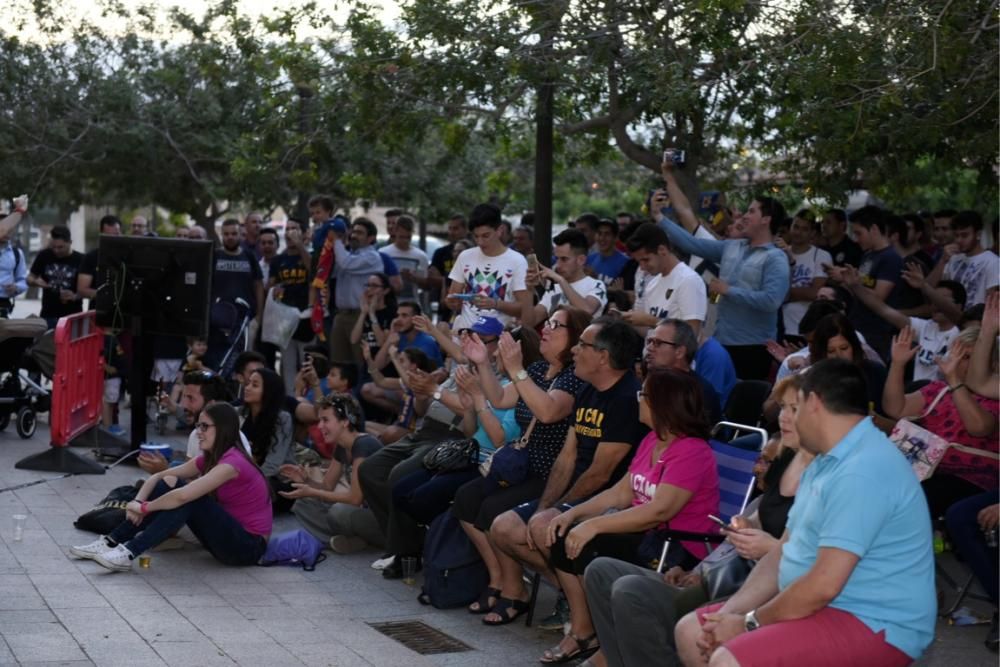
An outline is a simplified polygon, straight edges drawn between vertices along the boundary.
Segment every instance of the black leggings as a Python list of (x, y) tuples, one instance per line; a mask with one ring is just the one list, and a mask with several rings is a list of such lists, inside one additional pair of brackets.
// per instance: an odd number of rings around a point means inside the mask
[(539, 478), (530, 478), (519, 485), (495, 490), (495, 485), (481, 477), (462, 485), (455, 494), (452, 512), (459, 520), (472, 524), (481, 531), (487, 532), (497, 516), (523, 503), (538, 499), (544, 491), (546, 480)]

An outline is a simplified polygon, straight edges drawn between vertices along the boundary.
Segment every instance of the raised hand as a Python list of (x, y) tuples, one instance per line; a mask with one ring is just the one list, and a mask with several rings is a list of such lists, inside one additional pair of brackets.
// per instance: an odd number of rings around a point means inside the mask
[(920, 290), (924, 285), (926, 280), (923, 270), (919, 264), (915, 262), (911, 262), (906, 265), (901, 274), (904, 281), (912, 288)]
[(486, 346), (481, 340), (478, 335), (474, 333), (470, 333), (470, 335), (461, 337), (461, 346), (462, 352), (470, 362), (477, 364), (485, 364), (489, 362), (489, 355)]
[(464, 394), (468, 394), (471, 398), (481, 396), (483, 392), (478, 376), (467, 368), (463, 366), (458, 366), (455, 371), (455, 381)]
[(988, 293), (984, 310), (980, 335), (995, 338), (1000, 327), (1000, 291), (995, 290)]
[(415, 329), (422, 332), (428, 333), (432, 333), (432, 323), (426, 316), (420, 315), (412, 317), (412, 322)]
[(913, 337), (913, 331), (911, 327), (907, 326), (902, 329), (897, 335), (893, 337), (891, 349), (891, 362), (906, 365), (916, 356), (918, 349), (914, 344)]
[(954, 385), (962, 381), (958, 376), (958, 368), (960, 363), (969, 356), (970, 350), (967, 344), (956, 338), (952, 342), (949, 347), (948, 353), (943, 357), (938, 357), (935, 361), (945, 379), (949, 385)]
[(505, 368), (508, 374), (512, 376), (523, 369), (523, 354), (521, 348), (520, 343), (514, 340), (510, 333), (505, 331), (500, 337), (498, 343), (499, 351)]

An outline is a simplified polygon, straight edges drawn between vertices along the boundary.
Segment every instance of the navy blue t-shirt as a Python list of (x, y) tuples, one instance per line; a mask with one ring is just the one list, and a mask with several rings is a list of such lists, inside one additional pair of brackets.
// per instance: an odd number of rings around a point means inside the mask
[(306, 265), (301, 256), (297, 255), (291, 255), (286, 252), (282, 252), (271, 260), (269, 271), (269, 277), (284, 290), (281, 302), (302, 310), (308, 306), (309, 282), (309, 277)]
[(649, 429), (639, 421), (639, 408), (636, 393), (642, 388), (639, 380), (631, 371), (623, 375), (616, 384), (603, 392), (588, 384), (578, 393), (574, 406), (574, 426), (577, 442), (577, 453), (574, 471), (574, 480), (590, 467), (600, 443), (627, 443), (629, 451), (622, 459), (605, 485), (600, 490), (608, 488), (618, 482), (627, 471), (637, 446)]
[(254, 288), (256, 281), (262, 280), (262, 274), (259, 264), (249, 253), (242, 249), (235, 255), (230, 254), (221, 249), (215, 251), (215, 268), (212, 283), (212, 293), (213, 301), (217, 299), (234, 304), (237, 298), (243, 298), (249, 305), (250, 313), (255, 315), (257, 306)]

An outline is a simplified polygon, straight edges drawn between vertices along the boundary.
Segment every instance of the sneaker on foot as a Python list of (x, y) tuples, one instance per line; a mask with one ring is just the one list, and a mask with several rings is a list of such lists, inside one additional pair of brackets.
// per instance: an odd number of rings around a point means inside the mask
[(563, 631), (565, 624), (569, 622), (569, 605), (567, 599), (560, 593), (552, 613), (537, 624), (537, 628), (541, 630), (552, 631)]
[(96, 540), (88, 544), (80, 546), (74, 546), (70, 547), (70, 553), (75, 557), (79, 559), (94, 559), (97, 555), (102, 554), (115, 548), (107, 543), (106, 538), (102, 536)]
[(105, 552), (96, 555), (92, 558), (102, 566), (113, 571), (131, 571), (134, 555), (122, 544), (119, 545)]
[(335, 553), (342, 554), (352, 554), (366, 549), (368, 545), (365, 540), (357, 536), (341, 535), (336, 535), (331, 538), (329, 543), (330, 547)]
[(394, 562), (395, 558), (394, 554), (387, 554), (382, 557), (378, 559), (371, 564), (371, 568), (379, 571), (383, 570)]

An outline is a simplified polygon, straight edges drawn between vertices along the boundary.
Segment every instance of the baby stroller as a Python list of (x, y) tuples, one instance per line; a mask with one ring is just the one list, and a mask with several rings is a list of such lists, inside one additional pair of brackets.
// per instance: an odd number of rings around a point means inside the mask
[(51, 394), (40, 383), (42, 374), (50, 378), (54, 371), (54, 332), (46, 333), (47, 326), (45, 320), (38, 318), (0, 319), (0, 430), (6, 429), (13, 416), (18, 435), (26, 440), (35, 433), (37, 412), (47, 412), (51, 407)]
[[(233, 303), (217, 299), (211, 306), (210, 314), (211, 328), (209, 340), (209, 354), (212, 362), (217, 362), (216, 372), (224, 378), (229, 378), (237, 357), (251, 347), (250, 325), (253, 319), (249, 304), (241, 298), (236, 298)], [(225, 351), (219, 356), (213, 355), (213, 348)]]

